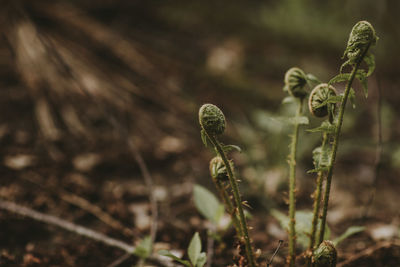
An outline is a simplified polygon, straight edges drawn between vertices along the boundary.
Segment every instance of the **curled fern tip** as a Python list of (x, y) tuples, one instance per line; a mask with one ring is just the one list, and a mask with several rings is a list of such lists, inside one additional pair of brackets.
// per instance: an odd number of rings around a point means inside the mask
[(284, 90), (287, 90), (290, 95), (297, 98), (304, 98), (307, 94), (307, 90), (306, 92), (305, 87), (307, 83), (307, 77), (303, 70), (297, 67), (293, 67), (288, 70), (285, 75), (284, 81), (285, 87), (284, 85)]
[(212, 104), (205, 104), (200, 108), (199, 113), (199, 122), (201, 126), (208, 134), (213, 135), (219, 135), (223, 133), (225, 129), (225, 117), (222, 111), (216, 106)]

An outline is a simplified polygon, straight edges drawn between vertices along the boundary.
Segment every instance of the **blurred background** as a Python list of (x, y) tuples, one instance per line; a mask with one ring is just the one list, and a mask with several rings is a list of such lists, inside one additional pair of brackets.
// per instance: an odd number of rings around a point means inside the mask
[[(400, 35), (397, 19), (400, 2), (393, 0), (318, 1), (314, 0), (250, 1), (87, 1), (3, 1), (0, 12), (0, 91), (1, 199), (8, 200), (88, 226), (131, 243), (138, 240), (150, 231), (151, 215), (148, 192), (152, 191), (159, 209), (157, 244), (183, 250), (195, 231), (205, 231), (204, 220), (191, 201), (193, 184), (200, 184), (215, 191), (208, 173), (208, 162), (213, 153), (201, 143), (197, 112), (202, 103), (214, 103), (222, 109), (227, 119), (227, 129), (222, 141), (241, 146), (243, 153), (231, 153), (241, 179), (242, 193), (252, 207), (253, 239), (267, 257), (272, 254), (278, 239), (286, 239), (286, 233), (269, 213), (272, 208), (286, 212), (288, 136), (292, 129), (281, 118), (293, 116), (295, 106), (283, 103), (283, 77), (287, 69), (296, 66), (326, 82), (338, 73), (351, 28), (358, 20), (368, 20), (375, 27), (379, 40), (373, 51), (376, 57), (376, 71), (369, 79), (369, 96), (365, 100), (360, 86), (356, 83), (356, 108), (347, 107), (333, 184), (328, 222), (335, 237), (352, 225), (365, 225), (367, 230), (353, 238), (340, 249), (340, 262), (351, 264), (351, 257), (384, 240), (397, 240), (400, 221), (398, 209), (400, 184), (397, 178), (400, 165), (400, 142), (398, 71)], [(120, 256), (121, 252), (64, 232), (50, 231), (41, 224), (1, 211), (0, 216), (1, 264), (88, 266), (106, 266)], [(315, 176), (305, 172), (312, 168), (312, 151), (320, 142), (319, 134), (301, 132), (298, 158), (298, 209), (311, 209)], [(116, 228), (98, 221), (95, 215), (62, 198), (63, 194), (78, 196), (103, 210), (118, 221)], [(218, 246), (214, 257), (215, 267), (231, 264), (230, 240), (228, 234), (228, 252)], [(150, 185), (143, 177), (138, 159), (143, 159), (152, 177)], [(400, 255), (399, 245), (388, 248), (391, 255)], [(276, 261), (277, 266), (283, 263), (286, 247)], [(369, 261), (378, 267), (382, 259), (372, 257)], [(310, 129), (322, 121), (310, 118)], [(122, 263), (131, 266), (135, 259)], [(337, 90), (343, 90), (343, 84), (337, 84)]]

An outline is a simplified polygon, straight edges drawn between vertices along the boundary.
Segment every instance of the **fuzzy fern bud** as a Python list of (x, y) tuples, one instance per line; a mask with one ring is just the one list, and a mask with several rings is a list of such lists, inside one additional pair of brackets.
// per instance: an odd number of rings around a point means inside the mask
[(307, 94), (307, 90), (306, 92), (305, 87), (307, 83), (307, 76), (300, 68), (294, 67), (288, 70), (285, 75), (284, 81), (285, 87), (284, 85), (284, 90), (289, 92), (290, 95), (297, 98), (304, 98)]
[(315, 266), (318, 267), (334, 267), (336, 266), (337, 256), (337, 252), (334, 245), (332, 241), (328, 240), (324, 240), (315, 251), (314, 254)]
[[(322, 83), (315, 87), (310, 94), (309, 99), (309, 107), (310, 113), (317, 117), (324, 117), (328, 115), (329, 113), (329, 109), (330, 108), (334, 109), (335, 105), (331, 103), (327, 103), (329, 98), (333, 97), (337, 95), (337, 92), (335, 88), (325, 83)], [(331, 107), (327, 107), (329, 106), (327, 105), (331, 105)]]
[(219, 135), (223, 133), (225, 129), (225, 117), (222, 111), (216, 106), (212, 104), (205, 104), (200, 108), (199, 113), (199, 122), (201, 126), (208, 134), (213, 135)]
[[(228, 181), (228, 173), (223, 161), (219, 156), (215, 156), (210, 162), (209, 168), (210, 170), (211, 177), (214, 179), (222, 181)], [(233, 169), (233, 165), (232, 161), (230, 161), (231, 169)]]
[(363, 53), (365, 49), (366, 49), (371, 45), (375, 45), (378, 39), (376, 35), (375, 29), (373, 27), (369, 22), (365, 21), (360, 21), (354, 25), (351, 31), (346, 49), (343, 56), (347, 56), (349, 64), (354, 64), (358, 60), (359, 60)]

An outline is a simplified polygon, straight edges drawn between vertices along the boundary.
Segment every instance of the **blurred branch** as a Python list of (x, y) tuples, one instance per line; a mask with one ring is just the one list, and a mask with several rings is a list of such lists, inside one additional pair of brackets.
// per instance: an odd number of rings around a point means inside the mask
[[(77, 234), (102, 243), (106, 245), (118, 248), (128, 253), (132, 253), (135, 251), (135, 247), (128, 244), (120, 240), (114, 239), (96, 231), (90, 229), (67, 221), (57, 217), (39, 212), (34, 210), (27, 207), (22, 206), (15, 203), (3, 200), (0, 200), (0, 209), (6, 210), (20, 215), (28, 217), (32, 219), (52, 225), (57, 226), (63, 229)], [(158, 255), (151, 255), (149, 259), (157, 262), (163, 266), (172, 267), (177, 266)]]

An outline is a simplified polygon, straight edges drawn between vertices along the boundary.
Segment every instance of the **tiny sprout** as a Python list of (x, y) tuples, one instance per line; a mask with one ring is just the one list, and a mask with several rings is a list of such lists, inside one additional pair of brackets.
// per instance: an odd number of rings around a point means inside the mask
[(337, 256), (337, 252), (334, 245), (332, 241), (328, 240), (324, 240), (319, 246), (316, 250), (314, 254), (315, 266), (318, 267), (335, 267), (336, 265)]
[(201, 126), (208, 134), (213, 135), (219, 135), (223, 133), (225, 129), (225, 118), (223, 112), (216, 106), (212, 104), (205, 104), (200, 108), (199, 113), (199, 122)]
[[(309, 99), (309, 107), (310, 113), (317, 117), (323, 117), (327, 116), (329, 112), (327, 100), (331, 97), (337, 95), (337, 92), (335, 88), (325, 83), (321, 84), (320, 84), (314, 88), (310, 94)], [(336, 104), (331, 104), (334, 109), (335, 105)]]
[(358, 21), (352, 29), (349, 38), (346, 49), (343, 56), (347, 56), (350, 64), (354, 64), (358, 60), (359, 60), (363, 53), (365, 49), (369, 48), (370, 45), (375, 45), (378, 39), (376, 35), (375, 30), (369, 22), (365, 21)]
[[(217, 156), (210, 161), (209, 170), (210, 168), (210, 173), (212, 178), (221, 181), (228, 181), (228, 173), (224, 163), (221, 157)], [(229, 160), (230, 165), (232, 170), (234, 169), (233, 162)]]
[(307, 83), (307, 77), (305, 73), (299, 68), (295, 67), (292, 67), (286, 72), (284, 80), (284, 90), (289, 92), (290, 95), (297, 98), (304, 98), (307, 94), (306, 89), (305, 91), (305, 86)]

